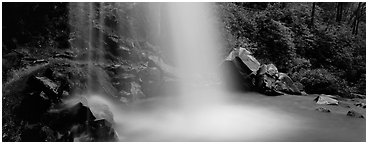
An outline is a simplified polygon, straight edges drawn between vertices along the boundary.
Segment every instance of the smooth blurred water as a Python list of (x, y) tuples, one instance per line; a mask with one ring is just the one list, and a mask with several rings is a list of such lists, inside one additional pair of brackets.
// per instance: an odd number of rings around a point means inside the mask
[[(157, 97), (149, 99), (127, 106), (119, 106), (101, 96), (92, 96), (87, 99), (92, 107), (96, 103), (108, 106), (113, 115), (113, 119), (115, 123), (114, 127), (119, 135), (120, 141), (225, 141), (289, 141), (293, 142), (304, 141), (365, 141), (365, 119), (351, 118), (341, 114), (325, 113), (318, 112), (314, 110), (313, 101), (313, 97), (291, 96), (270, 97), (255, 93), (224, 93), (214, 90), (209, 90), (197, 92), (198, 99), (183, 102), (175, 97)], [(224, 94), (230, 99), (221, 101), (215, 100), (218, 96)], [(199, 98), (207, 99), (206, 104)], [(91, 109), (97, 113), (95, 109)]]
[[(329, 114), (316, 112), (310, 104), (313, 99), (301, 97), (268, 97), (255, 93), (238, 93), (225, 91), (220, 88), (200, 87), (211, 81), (213, 77), (208, 77), (217, 70), (218, 63), (215, 50), (221, 48), (219, 41), (217, 28), (211, 5), (207, 3), (166, 3), (163, 10), (166, 14), (161, 17), (168, 25), (166, 33), (170, 33), (170, 38), (161, 40), (173, 49), (176, 60), (176, 64), (178, 71), (180, 91), (173, 95), (149, 98), (124, 106), (113, 101), (104, 95), (90, 92), (86, 99), (86, 103), (98, 118), (104, 118), (114, 123), (114, 128), (117, 132), (121, 141), (365, 141), (365, 120), (349, 118), (343, 115)], [(96, 49), (90, 45), (90, 50)], [(98, 73), (96, 78), (88, 79), (99, 79)], [(94, 40), (92, 34), (90, 40)]]

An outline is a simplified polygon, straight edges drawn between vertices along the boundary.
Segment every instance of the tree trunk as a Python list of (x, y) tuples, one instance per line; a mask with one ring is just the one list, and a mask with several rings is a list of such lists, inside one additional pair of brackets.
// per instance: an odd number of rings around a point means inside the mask
[(340, 23), (342, 19), (343, 11), (343, 3), (339, 2), (337, 2), (337, 6), (336, 7), (337, 11), (336, 16), (336, 22), (339, 22)]
[(358, 18), (355, 28), (356, 28), (355, 33), (356, 36), (358, 34), (359, 22), (360, 22)]
[(336, 22), (340, 22), (340, 18), (339, 20), (340, 16), (340, 3), (338, 2), (336, 2)]
[(355, 12), (355, 16), (353, 17), (355, 17), (352, 25), (353, 32), (352, 33), (356, 35), (358, 34), (358, 27), (360, 16), (360, 11), (362, 3), (363, 2), (359, 2), (358, 6)]
[(311, 22), (309, 26), (311, 28), (315, 27), (314, 26), (314, 22), (315, 8), (315, 2), (313, 2), (312, 5), (311, 20)]

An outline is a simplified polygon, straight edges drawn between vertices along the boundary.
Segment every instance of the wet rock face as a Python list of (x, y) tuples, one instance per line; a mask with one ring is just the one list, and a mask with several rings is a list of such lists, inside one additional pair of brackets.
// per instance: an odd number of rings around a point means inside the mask
[(147, 67), (147, 68), (140, 72), (140, 76), (142, 83), (142, 91), (147, 95), (155, 95), (155, 94), (159, 89), (162, 84), (163, 80), (162, 75), (162, 73), (158, 67)]
[(81, 103), (77, 103), (73, 105), (67, 105), (63, 104), (64, 99), (69, 98), (69, 94), (71, 91), (69, 80), (67, 75), (53, 70), (48, 67), (46, 70), (33, 74), (27, 79), (25, 89), (18, 92), (24, 97), (19, 104), (13, 106), (14, 108), (15, 126), (20, 129), (18, 136), (20, 137), (18, 141), (39, 141), (37, 142), (46, 141), (117, 141), (117, 136), (114, 129), (112, 127), (112, 120), (96, 119), (96, 116), (92, 113), (90, 108)]
[(58, 140), (57, 138), (56, 141), (117, 141), (117, 136), (114, 129), (112, 128), (112, 124), (108, 121), (104, 119), (97, 120), (96, 118), (89, 108), (81, 103), (77, 103), (76, 105), (60, 110), (55, 110), (47, 114), (48, 123), (47, 124), (61, 136)]

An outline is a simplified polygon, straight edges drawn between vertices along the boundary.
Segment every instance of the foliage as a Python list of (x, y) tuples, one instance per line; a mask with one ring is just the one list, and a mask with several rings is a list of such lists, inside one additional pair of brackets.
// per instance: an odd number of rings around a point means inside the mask
[(3, 43), (5, 47), (5, 52), (8, 52), (9, 49), (14, 49), (16, 45), (27, 45), (31, 47), (37, 48), (52, 47), (64, 48), (68, 48), (69, 43), (67, 41), (69, 36), (68, 21), (68, 16), (67, 3), (25, 3), (21, 4), (8, 2), (9, 3), (3, 3), (3, 17), (4, 21), (3, 26)]
[(338, 93), (339, 89), (338, 82), (338, 78), (331, 74), (331, 73), (324, 69), (314, 69), (312, 70), (306, 70), (301, 72), (300, 75), (301, 78), (300, 81), (304, 86), (305, 91), (308, 93), (316, 93), (335, 94), (340, 94)]
[[(225, 37), (229, 43), (234, 43), (233, 47), (244, 47), (254, 52), (256, 57), (262, 62), (267, 63), (273, 63), (278, 67), (280, 71), (291, 74), (293, 79), (307, 85), (306, 90), (310, 92), (319, 92), (346, 95), (346, 93), (353, 92), (365, 94), (365, 53), (365, 18), (359, 17), (359, 31), (357, 35), (354, 31), (352, 24), (352, 20), (358, 16), (364, 15), (365, 3), (316, 3), (313, 24), (311, 20), (312, 3), (218, 3), (226, 28), (230, 33), (230, 36)], [(336, 14), (336, 9), (339, 4), (341, 13)], [(357, 10), (361, 10), (359, 15), (355, 15)], [(305, 79), (310, 77), (310, 81)], [(340, 16), (340, 19), (334, 19)], [(303, 82), (300, 81), (304, 78)]]
[(257, 56), (273, 63), (282, 71), (287, 71), (291, 66), (291, 62), (293, 58), (294, 60), (295, 54), (295, 47), (292, 36), (293, 34), (290, 29), (280, 22), (267, 18), (262, 19), (258, 21), (258, 32), (257, 43), (259, 43), (259, 46), (255, 54)]

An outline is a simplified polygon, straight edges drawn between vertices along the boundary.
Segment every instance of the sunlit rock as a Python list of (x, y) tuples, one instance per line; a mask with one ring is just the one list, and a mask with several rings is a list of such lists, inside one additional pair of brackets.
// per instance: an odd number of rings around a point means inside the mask
[(321, 104), (334, 105), (338, 105), (339, 102), (337, 102), (339, 101), (331, 97), (324, 95), (319, 95), (321, 96), (317, 96), (314, 100), (316, 103), (317, 104)]
[(244, 48), (238, 48), (240, 49), (235, 49), (232, 51), (230, 53), (225, 59), (226, 61), (230, 61), (234, 62), (239, 70), (244, 71), (249, 75), (249, 74), (258, 70), (260, 66), (260, 63), (253, 57), (249, 51)]

